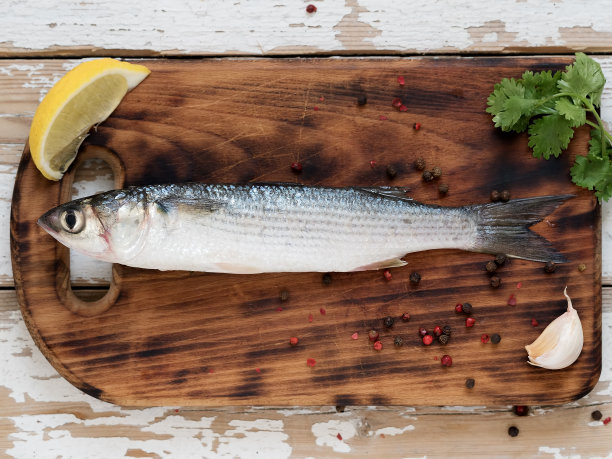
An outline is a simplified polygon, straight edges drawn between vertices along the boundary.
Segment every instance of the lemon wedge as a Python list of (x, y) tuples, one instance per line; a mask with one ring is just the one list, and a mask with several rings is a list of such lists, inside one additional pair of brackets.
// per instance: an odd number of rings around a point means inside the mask
[(75, 158), (79, 147), (92, 127), (107, 119), (119, 104), (127, 92), (134, 88), (149, 75), (150, 71), (145, 66), (127, 63), (108, 58), (83, 62), (63, 76), (49, 91), (36, 110), (30, 130), (29, 141), (31, 154), (35, 164), (44, 176), (51, 180), (59, 180)]

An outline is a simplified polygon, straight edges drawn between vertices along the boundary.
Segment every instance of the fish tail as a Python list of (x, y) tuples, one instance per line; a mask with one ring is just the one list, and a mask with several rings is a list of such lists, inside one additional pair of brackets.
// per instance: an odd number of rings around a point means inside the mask
[(478, 215), (477, 219), (478, 227), (474, 251), (496, 254), (504, 254), (511, 257), (543, 262), (551, 261), (557, 263), (562, 263), (568, 261), (563, 255), (554, 249), (549, 241), (529, 230), (530, 226), (538, 222), (551, 213), (567, 199), (574, 197), (574, 195), (561, 195), (557, 196), (546, 196), (512, 200), (506, 203), (501, 202), (470, 206)]

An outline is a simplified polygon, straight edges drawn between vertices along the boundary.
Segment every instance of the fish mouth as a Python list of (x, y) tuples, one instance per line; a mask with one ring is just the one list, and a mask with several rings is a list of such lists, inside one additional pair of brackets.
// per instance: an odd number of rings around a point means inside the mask
[(53, 236), (58, 235), (58, 229), (57, 231), (59, 220), (57, 213), (52, 210), (47, 212), (37, 219), (37, 224), (42, 228), (48, 233)]

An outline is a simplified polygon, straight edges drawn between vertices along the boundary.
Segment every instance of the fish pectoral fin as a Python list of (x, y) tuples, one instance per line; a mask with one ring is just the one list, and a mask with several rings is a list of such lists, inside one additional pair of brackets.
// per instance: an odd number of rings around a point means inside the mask
[(355, 190), (362, 192), (379, 196), (392, 199), (406, 201), (414, 201), (407, 194), (410, 189), (407, 187), (396, 187), (387, 186), (383, 187), (354, 187)]
[(195, 199), (171, 197), (157, 198), (154, 202), (161, 213), (167, 214), (173, 210), (177, 210), (187, 212), (212, 213), (220, 209), (224, 206), (224, 202), (211, 199)]
[(357, 268), (351, 271), (358, 271), (375, 270), (387, 268), (391, 268), (402, 267), (408, 264), (399, 258), (394, 258), (390, 259), (376, 262), (366, 265)]

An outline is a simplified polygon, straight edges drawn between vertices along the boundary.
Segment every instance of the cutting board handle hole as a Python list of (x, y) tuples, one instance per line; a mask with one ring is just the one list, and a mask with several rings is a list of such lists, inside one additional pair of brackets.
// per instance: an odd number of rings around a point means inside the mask
[[(119, 295), (120, 266), (78, 255), (58, 242), (57, 249), (56, 287), (58, 295), (64, 306), (74, 313), (84, 316), (93, 316), (101, 314), (110, 308), (116, 301)], [(124, 186), (125, 169), (117, 154), (106, 148), (87, 144), (79, 154), (75, 162), (62, 180), (60, 195), (60, 199), (62, 203), (78, 198)], [(82, 279), (90, 277), (87, 273), (93, 272), (107, 271), (102, 279), (98, 279), (94, 289), (87, 288)]]

